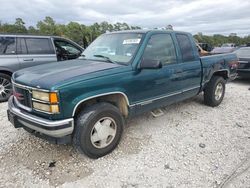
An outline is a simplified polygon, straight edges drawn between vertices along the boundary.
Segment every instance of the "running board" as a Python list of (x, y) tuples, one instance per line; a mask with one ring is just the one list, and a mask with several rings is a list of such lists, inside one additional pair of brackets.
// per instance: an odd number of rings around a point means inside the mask
[(165, 114), (164, 113), (160, 108), (158, 109), (152, 110), (151, 113), (153, 116), (153, 117), (157, 118), (155, 117), (159, 117)]

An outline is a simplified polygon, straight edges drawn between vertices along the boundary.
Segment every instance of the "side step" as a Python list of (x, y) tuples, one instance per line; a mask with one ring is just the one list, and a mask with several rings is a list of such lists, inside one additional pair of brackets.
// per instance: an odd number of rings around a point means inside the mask
[(154, 109), (156, 110), (151, 111), (151, 113), (153, 116), (153, 117), (157, 118), (155, 117), (159, 117), (165, 114), (164, 113), (160, 108), (158, 109)]

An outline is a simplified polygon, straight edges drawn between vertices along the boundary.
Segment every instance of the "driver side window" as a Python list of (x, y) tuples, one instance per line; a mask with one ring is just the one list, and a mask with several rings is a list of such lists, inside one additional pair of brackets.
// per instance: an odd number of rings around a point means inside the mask
[(62, 41), (58, 40), (54, 42), (56, 43), (55, 44), (56, 48), (60, 48), (62, 51), (62, 49), (66, 51), (70, 54), (78, 54), (82, 52), (70, 43), (66, 41)]
[(64, 40), (60, 40), (56, 39), (58, 40), (54, 40), (55, 48), (56, 46), (57, 57), (59, 61), (66, 60), (74, 59), (78, 58), (81, 53), (81, 52), (82, 51), (77, 48), (72, 44)]
[(170, 34), (156, 34), (152, 36), (151, 36), (145, 49), (143, 56), (144, 59), (154, 60), (161, 61), (162, 64), (164, 65), (168, 64), (175, 63), (177, 62), (176, 57), (175, 46), (174, 46), (172, 38)]

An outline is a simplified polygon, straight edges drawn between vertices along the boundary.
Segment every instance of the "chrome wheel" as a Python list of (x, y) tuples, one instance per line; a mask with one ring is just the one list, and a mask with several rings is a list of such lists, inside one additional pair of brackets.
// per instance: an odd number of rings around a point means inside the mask
[(110, 144), (111, 144), (116, 135), (117, 130), (117, 126), (114, 120), (110, 117), (106, 117), (102, 118), (96, 122), (92, 129), (91, 134), (90, 136), (92, 145), (97, 148), (104, 148)]
[(222, 83), (218, 83), (218, 84), (215, 89), (215, 100), (219, 101), (221, 98), (223, 94), (223, 90), (224, 90)]
[(8, 79), (1, 77), (0, 78), (0, 100), (4, 100), (6, 99), (11, 95), (12, 91), (12, 87), (11, 83)]

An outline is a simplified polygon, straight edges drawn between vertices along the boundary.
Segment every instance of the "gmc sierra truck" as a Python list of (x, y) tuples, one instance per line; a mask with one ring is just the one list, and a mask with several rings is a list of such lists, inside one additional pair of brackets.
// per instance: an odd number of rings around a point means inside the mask
[(227, 80), (236, 78), (238, 62), (236, 54), (228, 54), (200, 57), (192, 35), (185, 32), (150, 30), (138, 30), (107, 33), (100, 36), (83, 52), (81, 57), (68, 63), (67, 61), (36, 66), (15, 72), (12, 77), (13, 93), (8, 102), (8, 120), (17, 128), (23, 128), (37, 136), (58, 144), (72, 143), (81, 152), (92, 158), (102, 157), (115, 149), (119, 142), (124, 128), (125, 122), (127, 118), (196, 96), (204, 91), (204, 103), (212, 107), (218, 106), (222, 102), (225, 92), (225, 84)]

